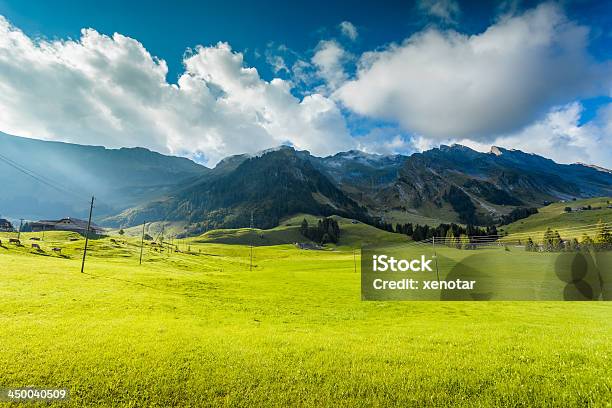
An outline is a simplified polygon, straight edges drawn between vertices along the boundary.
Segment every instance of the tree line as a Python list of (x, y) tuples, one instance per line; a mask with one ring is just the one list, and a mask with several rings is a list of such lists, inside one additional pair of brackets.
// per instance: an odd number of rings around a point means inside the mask
[(512, 210), (509, 214), (501, 216), (500, 225), (507, 225), (519, 220), (529, 217), (531, 215), (538, 213), (538, 209), (534, 207), (529, 208), (525, 207), (520, 207)]
[(443, 223), (435, 227), (427, 225), (422, 225), (410, 223), (406, 223), (402, 224), (398, 223), (394, 226), (390, 223), (385, 223), (380, 221), (376, 221), (375, 226), (380, 229), (390, 232), (411, 236), (414, 241), (421, 241), (435, 237), (446, 238), (448, 237), (459, 238), (463, 235), (467, 237), (480, 236), (497, 236), (498, 232), (496, 226), (479, 227), (469, 224), (464, 227), (454, 223), (447, 224)]
[(576, 237), (569, 239), (563, 239), (557, 230), (552, 230), (549, 226), (544, 233), (541, 243), (537, 243), (529, 236), (525, 244), (525, 250), (533, 252), (550, 252), (573, 251), (593, 249), (597, 250), (602, 249), (612, 249), (612, 232), (608, 226), (600, 219), (596, 226), (593, 238), (584, 232), (579, 241)]
[(304, 218), (300, 226), (300, 233), (304, 236), (312, 241), (320, 244), (333, 243), (338, 243), (340, 236), (340, 228), (338, 223), (335, 219), (326, 217), (317, 221), (317, 225), (310, 226), (307, 220)]

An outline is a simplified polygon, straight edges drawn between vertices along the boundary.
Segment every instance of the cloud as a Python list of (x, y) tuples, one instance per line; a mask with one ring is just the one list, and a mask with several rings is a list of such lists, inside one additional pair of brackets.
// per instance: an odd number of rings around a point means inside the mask
[(385, 155), (403, 154), (405, 155), (410, 154), (418, 150), (412, 138), (404, 134), (400, 129), (393, 127), (378, 127), (371, 130), (366, 134), (355, 138), (358, 149), (367, 153), (373, 153)]
[(283, 57), (278, 55), (273, 55), (269, 53), (266, 56), (266, 61), (271, 65), (274, 72), (276, 74), (283, 71), (289, 73), (289, 69), (287, 66)]
[(348, 77), (344, 69), (344, 64), (351, 57), (335, 40), (320, 41), (312, 58), (311, 62), (316, 66), (318, 74), (326, 83), (329, 89), (333, 91), (347, 81)]
[[(612, 104), (608, 104), (600, 109), (594, 120), (584, 124), (580, 124), (583, 107), (578, 101), (561, 106), (554, 107), (542, 120), (537, 121), (524, 129), (516, 133), (499, 137), (494, 141), (494, 145), (517, 149), (541, 155), (561, 163), (567, 163), (584, 162), (588, 164), (597, 164), (612, 169)], [(464, 140), (458, 142), (479, 150), (488, 150), (488, 146)]]
[(348, 38), (352, 41), (356, 40), (358, 36), (358, 32), (357, 28), (350, 22), (348, 21), (344, 21), (339, 24), (339, 27), (341, 31), (341, 32), (344, 36)]
[(456, 24), (460, 13), (460, 7), (456, 0), (420, 0), (418, 3), (418, 7), (421, 11), (438, 18), (448, 24)]
[(519, 16), (505, 17), (480, 34), (468, 36), (452, 30), (444, 31), (429, 29), (415, 34), (400, 44), (392, 44), (383, 50), (364, 53), (360, 59), (356, 77), (342, 84), (333, 95), (347, 107), (357, 113), (376, 119), (389, 120), (400, 124), (404, 130), (423, 137), (438, 140), (467, 138), (479, 142), (491, 141), (500, 135), (516, 132), (539, 119), (553, 106), (587, 96), (609, 91), (610, 65), (595, 63), (588, 53), (588, 29), (569, 21), (558, 7), (552, 4), (544, 4)]
[(299, 100), (291, 94), (291, 83), (278, 78), (268, 81), (262, 79), (255, 68), (245, 67), (242, 54), (232, 50), (228, 43), (192, 49), (184, 58), (184, 72), (175, 85), (166, 81), (168, 69), (164, 61), (153, 56), (137, 41), (117, 33), (112, 36), (103, 35), (92, 29), (83, 30), (79, 40), (33, 40), (0, 16), (0, 131), (23, 136), (113, 147), (128, 146), (142, 146), (166, 153), (203, 157), (209, 165), (230, 154), (253, 152), (289, 141), (297, 147), (322, 155), (353, 147), (354, 143), (347, 130), (344, 118), (333, 100), (316, 93)]

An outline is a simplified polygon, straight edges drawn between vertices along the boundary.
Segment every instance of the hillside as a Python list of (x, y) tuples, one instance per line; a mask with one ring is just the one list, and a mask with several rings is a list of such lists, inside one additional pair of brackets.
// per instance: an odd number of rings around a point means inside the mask
[(285, 146), (255, 155), (236, 155), (223, 160), (208, 176), (177, 188), (175, 192), (146, 205), (130, 209), (107, 221), (117, 225), (132, 225), (143, 220), (185, 221), (190, 224), (189, 233), (198, 234), (209, 229), (245, 227), (250, 225), (250, 211), (254, 211), (255, 227), (276, 227), (282, 218), (299, 212), (323, 215), (337, 214), (364, 220), (380, 219), (385, 222), (400, 223), (410, 222), (435, 225), (445, 221), (466, 224), (493, 224), (516, 207), (541, 207), (549, 201), (612, 194), (612, 173), (584, 165), (561, 165), (536, 155), (493, 147), (489, 153), (481, 153), (460, 145), (445, 146), (409, 156), (384, 156), (352, 151), (321, 158)]
[(492, 147), (490, 153), (482, 153), (460, 145), (437, 147), (425, 152), (412, 154), (399, 170), (397, 180), (379, 190), (375, 199), (381, 209), (416, 213), (428, 217), (456, 222), (482, 224), (494, 222), (517, 206), (540, 207), (547, 203), (565, 199), (612, 195), (612, 173), (606, 170), (578, 164), (567, 165), (559, 164), (543, 157), (514, 150)]
[(253, 215), (254, 226), (265, 229), (277, 226), (282, 218), (297, 213), (308, 213), (320, 215), (344, 215), (352, 218), (367, 219), (367, 212), (337, 187), (302, 154), (289, 147), (283, 147), (243, 161), (234, 169), (222, 172), (214, 177), (205, 177), (161, 199), (124, 212), (118, 216), (108, 219), (108, 222), (121, 225), (134, 225), (146, 220), (167, 220), (171, 221), (186, 220), (193, 225), (189, 233), (194, 234), (217, 228), (233, 228), (249, 226)]
[(45, 141), (11, 136), (0, 132), (0, 155), (35, 176), (26, 175), (4, 160), (0, 160), (0, 183), (2, 190), (0, 197), (0, 215), (16, 218), (58, 218), (68, 216), (83, 218), (87, 216), (89, 198), (93, 195), (97, 197), (95, 215), (98, 220), (105, 215), (115, 214), (124, 209), (142, 203), (159, 196), (192, 178), (205, 176), (210, 170), (186, 158), (167, 156), (141, 148), (106, 149), (100, 146), (86, 146), (59, 142)]
[[(581, 200), (554, 203), (544, 207), (540, 208), (538, 213), (500, 228), (499, 231), (506, 232), (511, 236), (514, 234), (524, 234), (532, 232), (536, 232), (540, 233), (550, 227), (551, 229), (560, 230), (562, 238), (580, 237), (584, 231), (589, 229), (581, 229), (578, 227), (593, 226), (600, 220), (604, 222), (612, 222), (612, 208), (607, 208), (612, 202), (612, 197), (601, 197)], [(574, 210), (589, 206), (596, 208), (601, 207), (600, 209), (582, 210)], [(574, 209), (572, 212), (565, 212), (565, 206)], [(540, 238), (538, 235), (532, 238)]]
[[(264, 246), (288, 244), (299, 242), (306, 242), (310, 241), (299, 232), (301, 221), (306, 218), (310, 225), (315, 225), (320, 217), (309, 215), (299, 214), (283, 220), (279, 226), (267, 230), (246, 228), (213, 230), (194, 238), (196, 242), (207, 243), (217, 243), (237, 245), (245, 245)], [(340, 239), (337, 246), (358, 248), (364, 245), (374, 243), (396, 243), (407, 242), (407, 237), (400, 234), (396, 234), (384, 231), (363, 223), (337, 216), (333, 216), (340, 226)]]
[[(15, 219), (59, 218), (67, 216), (86, 218), (89, 196), (96, 195), (94, 221), (109, 227), (130, 227), (145, 222), (180, 224), (180, 234), (198, 235), (211, 229), (249, 227), (253, 211), (254, 227), (267, 229), (277, 226), (283, 218), (299, 213), (343, 216), (373, 223), (376, 219), (388, 223), (415, 223), (433, 225), (450, 222), (485, 225), (498, 223), (501, 217), (518, 207), (542, 207), (550, 202), (612, 195), (612, 171), (592, 166), (579, 164), (563, 165), (537, 155), (495, 147), (489, 153), (481, 153), (460, 145), (444, 146), (408, 156), (386, 156), (354, 151), (342, 152), (326, 157), (319, 157), (285, 146), (251, 155), (243, 154), (227, 157), (211, 170), (184, 158), (167, 156), (140, 148), (111, 149), (21, 138), (0, 134), (1, 167), (0, 180), (5, 188), (0, 198), (0, 215)], [(24, 167), (28, 176), (14, 167)]]

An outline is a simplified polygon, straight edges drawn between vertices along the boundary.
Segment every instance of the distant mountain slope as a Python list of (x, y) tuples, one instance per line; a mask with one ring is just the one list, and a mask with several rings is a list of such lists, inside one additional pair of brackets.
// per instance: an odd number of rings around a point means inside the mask
[(366, 187), (371, 187), (394, 181), (397, 176), (397, 172), (408, 158), (407, 156), (397, 155), (388, 156), (375, 154), (370, 154), (354, 150), (345, 152), (341, 152), (331, 156), (320, 158), (311, 156), (311, 161), (318, 167), (327, 173), (334, 180), (340, 184), (347, 184), (358, 185)]
[(228, 228), (249, 226), (252, 211), (258, 227), (265, 228), (276, 226), (281, 218), (296, 213), (307, 213), (319, 215), (341, 215), (353, 218), (365, 219), (368, 213), (341, 190), (326, 176), (314, 167), (307, 152), (298, 152), (288, 146), (253, 157), (246, 158), (234, 169), (229, 168), (212, 177), (206, 177), (198, 182), (190, 184), (160, 200), (125, 211), (118, 216), (108, 219), (108, 222), (121, 225), (132, 225), (147, 220), (187, 220), (193, 225), (192, 232), (197, 233), (210, 229), (224, 227)]
[(0, 213), (17, 218), (50, 218), (68, 216), (85, 217), (88, 210), (87, 202), (93, 193), (97, 198), (95, 216), (113, 214), (158, 196), (193, 177), (198, 177), (208, 174), (210, 170), (185, 158), (167, 156), (141, 148), (108, 149), (97, 146), (88, 146), (15, 137), (0, 132), (0, 154), (40, 176), (51, 184), (60, 186), (70, 191), (58, 190), (17, 170), (4, 161), (0, 161), (0, 183), (2, 190), (0, 197)]
[[(499, 230), (511, 234), (521, 234), (516, 236), (525, 236), (530, 235), (535, 240), (541, 240), (543, 236), (543, 232), (549, 227), (559, 231), (563, 239), (576, 237), (581, 238), (582, 234), (586, 233), (594, 238), (595, 225), (600, 220), (608, 223), (612, 222), (612, 197), (600, 197), (580, 200), (554, 203), (539, 209), (538, 213), (517, 221), (501, 228)], [(565, 211), (566, 207), (572, 208), (570, 212)]]
[[(562, 165), (537, 155), (495, 147), (488, 153), (481, 153), (460, 145), (444, 146), (408, 156), (386, 156), (354, 151), (343, 152), (327, 157), (318, 157), (284, 146), (252, 155), (244, 154), (227, 157), (212, 170), (184, 158), (167, 156), (140, 148), (107, 149), (102, 147), (43, 141), (0, 134), (0, 155), (34, 172), (32, 178), (0, 159), (0, 182), (4, 190), (0, 197), (0, 215), (17, 218), (87, 217), (89, 196), (96, 195), (95, 220), (113, 226), (130, 226), (145, 221), (179, 221), (192, 234), (215, 228), (249, 226), (251, 210), (257, 227), (274, 227), (282, 218), (299, 212), (320, 216), (333, 214), (369, 221), (379, 219), (385, 222), (457, 222), (479, 224), (493, 223), (516, 207), (540, 207), (549, 202), (612, 195), (612, 172), (598, 167), (580, 164)], [(49, 184), (63, 187), (59, 191)]]
[(612, 195), (612, 174), (592, 167), (577, 164), (563, 165), (533, 154), (493, 147), (490, 153), (481, 153), (460, 145), (454, 145), (437, 148), (410, 156), (399, 171), (397, 180), (377, 191), (375, 200), (383, 210), (415, 211), (426, 216), (439, 216), (443, 213), (445, 218), (466, 223), (489, 223), (517, 206), (532, 206), (539, 207), (549, 202), (566, 199)]
[(360, 151), (352, 150), (345, 152), (341, 152), (331, 156), (321, 158), (310, 155), (310, 159), (314, 166), (330, 177), (338, 187), (359, 203), (370, 209), (374, 209), (377, 205), (375, 198), (380, 189), (391, 184), (397, 180), (398, 172), (408, 157), (400, 155), (389, 156), (365, 153)]

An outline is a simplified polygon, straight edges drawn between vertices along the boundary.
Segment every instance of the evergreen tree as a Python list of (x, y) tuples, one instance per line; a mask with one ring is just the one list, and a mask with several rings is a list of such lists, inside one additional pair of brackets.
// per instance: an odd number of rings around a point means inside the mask
[(552, 233), (551, 240), (551, 244), (552, 250), (559, 251), (563, 249), (563, 241), (561, 238), (560, 234), (556, 230)]
[(464, 234), (462, 236), (461, 234), (460, 241), (459, 239), (461, 249), (470, 249), (470, 240), (468, 236)]
[(525, 250), (528, 251), (535, 251), (535, 245), (531, 237), (528, 237), (527, 242), (525, 246)]
[(450, 247), (454, 247), (455, 243), (455, 238), (453, 234), (452, 229), (449, 228), (449, 229), (446, 236), (446, 245)]
[(543, 238), (543, 242), (544, 250), (549, 252), (553, 250), (553, 242), (554, 234), (550, 227), (548, 227), (544, 234)]
[(580, 244), (580, 248), (583, 249), (588, 249), (593, 247), (593, 240), (585, 233), (583, 233)]
[(406, 225), (405, 223), (404, 233), (407, 235), (412, 236), (414, 231), (413, 226), (411, 223), (407, 223)]
[(496, 226), (494, 225), (492, 226), (488, 226), (486, 230), (487, 234), (485, 235), (493, 236), (497, 236), (498, 232)]
[(575, 238), (573, 238), (570, 242), (569, 246), (569, 250), (574, 251), (576, 251), (580, 249), (580, 246), (577, 239)]
[(309, 227), (305, 218), (300, 227), (300, 233), (311, 240), (322, 244), (329, 243), (338, 243), (340, 236), (340, 228), (336, 220), (332, 218), (326, 218), (318, 220), (316, 227)]
[(596, 229), (596, 233), (594, 243), (599, 244), (608, 244), (612, 243), (612, 234), (609, 227), (600, 219), (597, 224)]
[(303, 234), (301, 235), (305, 235), (307, 230), (308, 230), (308, 223), (306, 219), (304, 218), (302, 222), (300, 228), (300, 232)]

